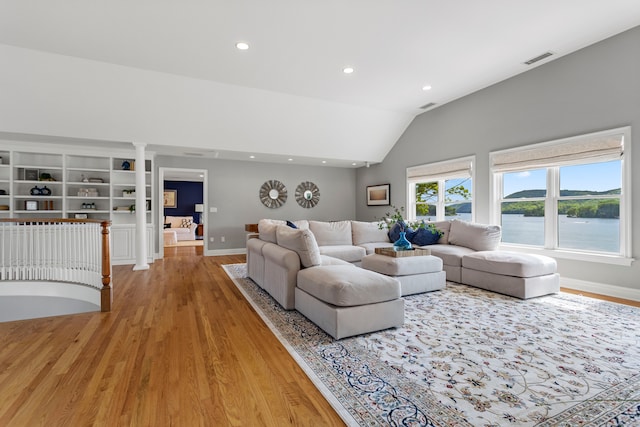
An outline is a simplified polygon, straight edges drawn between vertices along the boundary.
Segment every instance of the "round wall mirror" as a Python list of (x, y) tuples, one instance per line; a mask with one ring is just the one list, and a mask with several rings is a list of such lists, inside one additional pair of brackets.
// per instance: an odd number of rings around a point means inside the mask
[(261, 186), (259, 194), (260, 201), (269, 208), (277, 208), (281, 206), (286, 202), (287, 196), (287, 191), (285, 186), (280, 181), (276, 180), (268, 180)]
[(320, 194), (318, 187), (314, 183), (306, 181), (308, 182), (303, 182), (297, 186), (295, 193), (295, 197), (298, 204), (304, 208), (313, 208), (319, 202)]

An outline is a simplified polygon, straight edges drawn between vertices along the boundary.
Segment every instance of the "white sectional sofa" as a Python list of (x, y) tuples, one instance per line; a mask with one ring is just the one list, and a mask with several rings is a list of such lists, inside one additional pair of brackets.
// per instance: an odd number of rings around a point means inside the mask
[[(247, 260), (249, 277), (266, 290), (286, 309), (294, 309), (294, 294), (298, 271), (304, 267), (295, 251), (278, 245), (276, 231), (279, 226), (286, 226), (286, 221), (267, 219), (263, 219), (258, 222), (259, 239), (250, 239), (247, 244)], [(379, 222), (345, 221), (332, 222), (299, 220), (292, 223), (299, 229), (311, 231), (315, 237), (322, 259), (322, 265), (333, 264), (343, 261), (359, 266), (362, 258), (366, 255), (375, 253), (376, 248), (393, 246), (388, 237), (388, 230), (384, 228), (380, 229)], [(442, 259), (447, 280), (461, 283), (462, 257), (480, 251), (497, 249), (502, 232), (499, 226), (473, 224), (457, 220), (433, 223), (443, 233), (437, 244), (425, 246), (431, 250), (431, 254)]]
[[(358, 308), (336, 306), (335, 300), (346, 299), (339, 293), (346, 289), (360, 295), (368, 280), (378, 285), (386, 280), (399, 290), (392, 295), (402, 292), (399, 283), (394, 277), (358, 268), (363, 257), (375, 253), (376, 248), (393, 246), (385, 228), (380, 229), (378, 222), (344, 221), (331, 222), (304, 220), (294, 222), (264, 219), (258, 223), (259, 237), (247, 241), (248, 276), (267, 292), (287, 310), (297, 309), (336, 338), (398, 325), (400, 302), (384, 300), (390, 296), (378, 291), (373, 291), (377, 306), (370, 302), (361, 304)], [(555, 259), (497, 251), (501, 236), (500, 226), (475, 224), (457, 220), (433, 223), (443, 234), (436, 244), (422, 247), (431, 249), (431, 255), (440, 258), (448, 281), (463, 283), (520, 298), (528, 298), (560, 291)], [(375, 317), (371, 310), (389, 319), (387, 323), (373, 322), (371, 329), (360, 321), (357, 328), (347, 327), (344, 322), (352, 322), (365, 312), (371, 318)], [(324, 276), (334, 290), (328, 292), (319, 282)], [(302, 279), (307, 290), (317, 295), (310, 295), (297, 285)], [(349, 295), (346, 300), (365, 300)], [(465, 256), (471, 258), (465, 263)]]

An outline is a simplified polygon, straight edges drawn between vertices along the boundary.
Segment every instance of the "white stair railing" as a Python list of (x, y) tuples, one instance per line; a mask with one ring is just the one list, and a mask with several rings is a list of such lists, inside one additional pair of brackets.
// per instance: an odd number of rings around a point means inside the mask
[(111, 265), (109, 249), (109, 231), (110, 221), (65, 219), (0, 219), (0, 281), (37, 281), (71, 283), (79, 283), (99, 289), (101, 293), (101, 311), (110, 311), (112, 299), (111, 284)]

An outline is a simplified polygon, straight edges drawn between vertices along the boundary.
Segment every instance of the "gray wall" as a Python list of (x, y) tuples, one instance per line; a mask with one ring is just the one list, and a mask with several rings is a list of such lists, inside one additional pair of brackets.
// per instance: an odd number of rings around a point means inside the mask
[[(357, 219), (370, 220), (384, 213), (384, 208), (366, 207), (365, 186), (391, 182), (392, 205), (404, 206), (406, 202), (405, 167), (476, 154), (477, 163), (474, 196), (476, 204), (476, 222), (489, 222), (489, 153), (493, 151), (623, 126), (632, 125), (632, 143), (637, 143), (640, 127), (640, 26), (626, 32), (554, 61), (418, 116), (407, 129), (383, 162), (368, 169), (359, 169), (357, 175)], [(640, 289), (640, 263), (636, 262), (630, 267), (558, 259), (559, 271), (563, 276), (586, 281)], [(634, 220), (640, 216), (640, 168), (632, 171), (632, 207)], [(640, 224), (635, 222), (633, 232), (633, 258), (640, 258)], [(640, 145), (635, 144), (631, 152), (631, 164), (640, 164)]]
[[(256, 223), (262, 218), (293, 220), (301, 219), (330, 220), (351, 219), (355, 217), (355, 169), (264, 163), (249, 161), (236, 161), (165, 156), (157, 156), (155, 160), (156, 174), (160, 167), (203, 169), (208, 170), (208, 203), (210, 207), (217, 207), (217, 213), (205, 213), (205, 225), (210, 237), (214, 237), (214, 242), (205, 242), (205, 250), (224, 250), (243, 249), (246, 244), (246, 233), (243, 226), (247, 223)], [(279, 180), (287, 187), (288, 197), (284, 205), (276, 209), (267, 208), (260, 201), (258, 196), (260, 188), (264, 182), (273, 179)], [(307, 209), (301, 207), (295, 200), (295, 189), (302, 181), (310, 181), (318, 186), (320, 193), (319, 203), (313, 208)], [(220, 242), (220, 236), (225, 236), (225, 243)], [(156, 241), (156, 253), (158, 249)]]

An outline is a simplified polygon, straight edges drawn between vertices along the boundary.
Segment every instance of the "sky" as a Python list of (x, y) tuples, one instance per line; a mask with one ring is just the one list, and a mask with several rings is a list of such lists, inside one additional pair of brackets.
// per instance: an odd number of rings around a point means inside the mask
[[(582, 165), (567, 166), (561, 167), (560, 178), (561, 176), (560, 190), (580, 190), (603, 191), (614, 189), (621, 188), (621, 161), (606, 162)], [(541, 189), (546, 189), (546, 168), (524, 172), (505, 173), (503, 181), (505, 196), (522, 190)]]

